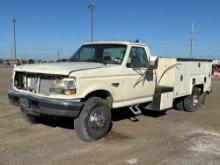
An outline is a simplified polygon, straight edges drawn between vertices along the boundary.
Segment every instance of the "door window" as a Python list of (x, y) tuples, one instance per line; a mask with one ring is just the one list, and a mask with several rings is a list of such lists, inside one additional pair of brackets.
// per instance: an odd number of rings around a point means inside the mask
[(127, 63), (127, 67), (132, 68), (147, 68), (147, 56), (144, 48), (138, 47), (132, 47), (130, 51), (129, 57)]

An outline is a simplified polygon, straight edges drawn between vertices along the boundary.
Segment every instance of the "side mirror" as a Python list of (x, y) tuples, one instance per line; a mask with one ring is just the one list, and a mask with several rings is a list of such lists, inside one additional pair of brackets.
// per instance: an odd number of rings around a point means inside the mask
[(150, 59), (149, 65), (150, 69), (157, 69), (158, 65), (158, 58), (159, 60), (158, 56), (151, 56)]

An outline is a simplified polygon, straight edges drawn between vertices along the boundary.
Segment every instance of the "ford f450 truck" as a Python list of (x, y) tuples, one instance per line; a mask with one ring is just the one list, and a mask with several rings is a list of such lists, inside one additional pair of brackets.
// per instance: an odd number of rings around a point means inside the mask
[(97, 42), (84, 43), (66, 63), (53, 63), (25, 65), (18, 66), (13, 69), (12, 79), (13, 79), (12, 89), (8, 94), (10, 102), (18, 106), (26, 117), (32, 121), (42, 116), (69, 117), (74, 118), (74, 128), (80, 138), (86, 141), (93, 141), (101, 138), (107, 134), (110, 128), (111, 122), (111, 110), (116, 108), (127, 107), (135, 114), (139, 114), (142, 110), (164, 111), (171, 108), (175, 105), (176, 109), (191, 112), (196, 111), (205, 101), (206, 94), (211, 92), (211, 64), (212, 60), (204, 59), (164, 58), (159, 58), (152, 56), (149, 47), (145, 44), (130, 42), (101, 41)]

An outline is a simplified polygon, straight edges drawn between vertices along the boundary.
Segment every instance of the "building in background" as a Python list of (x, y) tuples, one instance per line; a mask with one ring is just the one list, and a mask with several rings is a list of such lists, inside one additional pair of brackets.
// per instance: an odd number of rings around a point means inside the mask
[(213, 62), (213, 64), (220, 64), (220, 60), (218, 59), (214, 59)]

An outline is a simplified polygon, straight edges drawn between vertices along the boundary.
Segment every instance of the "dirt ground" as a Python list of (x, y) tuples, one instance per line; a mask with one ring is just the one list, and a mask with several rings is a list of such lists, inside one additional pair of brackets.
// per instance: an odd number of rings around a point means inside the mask
[(92, 165), (103, 164), (136, 164), (151, 165), (155, 164), (160, 165), (220, 165), (220, 81), (213, 79), (213, 94), (207, 97), (206, 104), (198, 112), (190, 113), (170, 110), (165, 113), (158, 113), (146, 112), (142, 115), (136, 117), (136, 120), (131, 120), (132, 114), (126, 109), (122, 109), (113, 112), (113, 128), (106, 138), (90, 143), (81, 141), (77, 136), (73, 129), (72, 120), (68, 119), (42, 119), (39, 124), (31, 124), (25, 121), (21, 113), (18, 108), (8, 104), (7, 93), (10, 89), (11, 83), (11, 73), (10, 69), (0, 68), (0, 165), (11, 164), (19, 164), (23, 165), (40, 164), (51, 164), (55, 165), (66, 164), (88, 164)]

